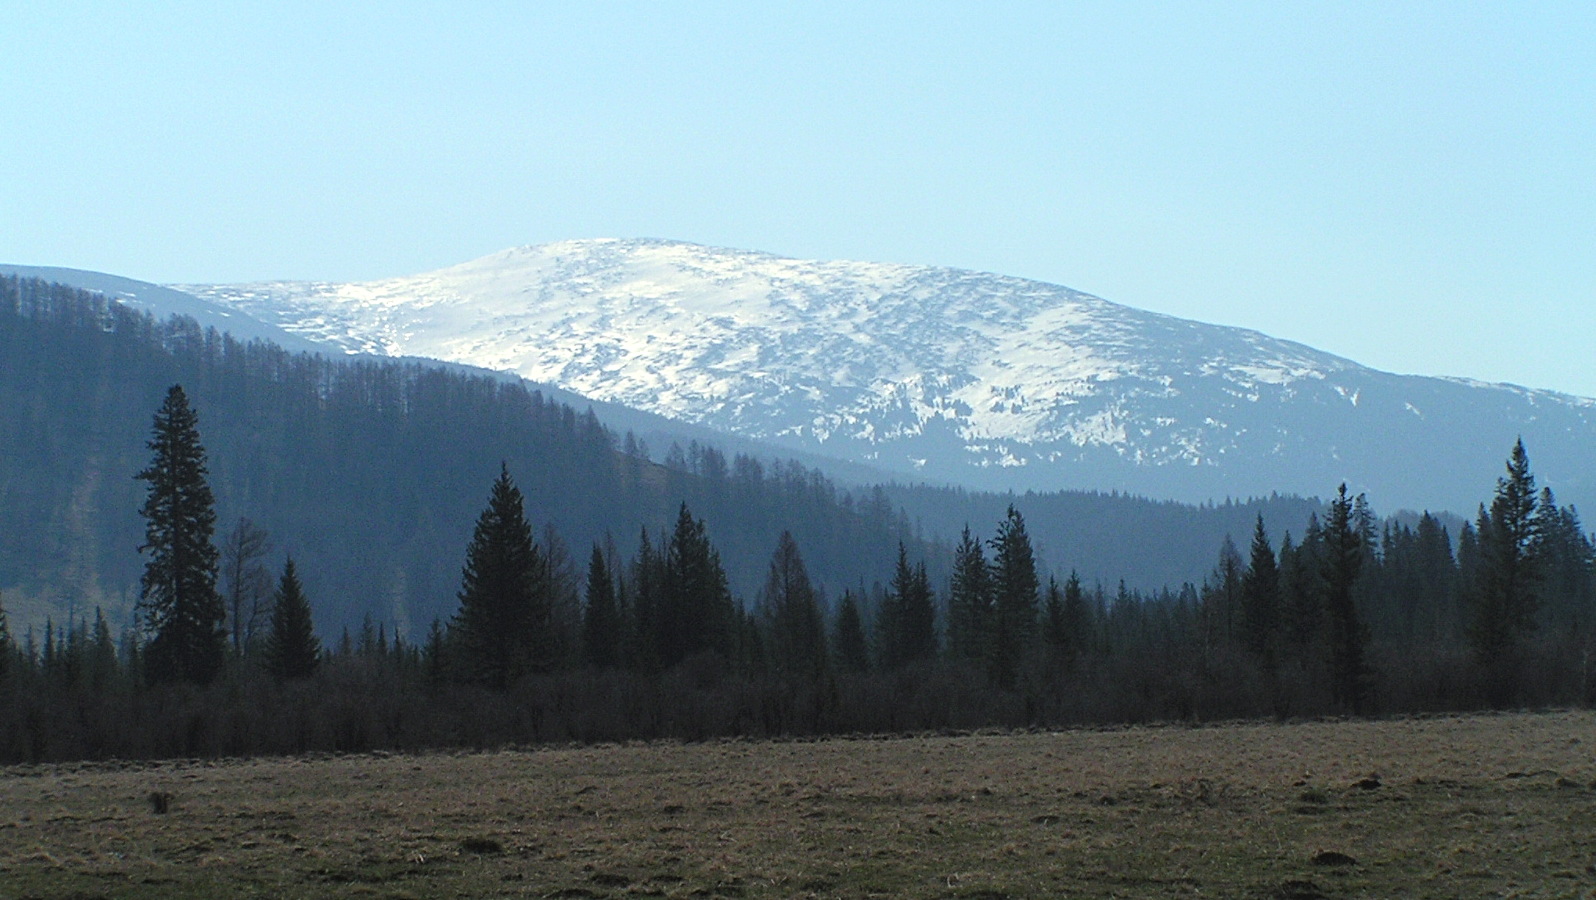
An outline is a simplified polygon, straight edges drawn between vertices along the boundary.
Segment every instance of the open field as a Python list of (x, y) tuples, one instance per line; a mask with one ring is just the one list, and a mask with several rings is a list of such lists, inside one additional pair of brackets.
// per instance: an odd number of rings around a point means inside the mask
[[(1373, 722), (1336, 722), (830, 741), (638, 745), (485, 753), (66, 766), (0, 769), (0, 897), (458, 897), (797, 896), (1024, 897), (1596, 897), (1596, 713), (1564, 712)], [(171, 796), (166, 814), (153, 811), (156, 792)]]

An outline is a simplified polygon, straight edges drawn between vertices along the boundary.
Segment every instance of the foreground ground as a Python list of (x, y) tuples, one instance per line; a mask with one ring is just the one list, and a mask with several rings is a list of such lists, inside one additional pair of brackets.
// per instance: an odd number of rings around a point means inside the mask
[(0, 769), (0, 897), (360, 896), (364, 897), (891, 896), (928, 897), (1596, 897), (1596, 714), (1580, 712), (1370, 722), (1255, 725), (786, 743), (638, 745), (460, 755), (374, 756)]

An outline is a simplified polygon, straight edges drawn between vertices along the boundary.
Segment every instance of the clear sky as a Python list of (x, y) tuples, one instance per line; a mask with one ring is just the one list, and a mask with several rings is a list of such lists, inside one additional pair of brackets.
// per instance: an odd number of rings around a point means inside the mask
[(1267, 331), (1392, 371), (1469, 376), (1596, 395), (1596, 3), (822, 3), (93, 3), (12, 1), (0, 19), (0, 261), (85, 268), (160, 282), (370, 278), (423, 272), (512, 246), (579, 237), (659, 237), (808, 257), (951, 265), (1044, 279), (1145, 309)]

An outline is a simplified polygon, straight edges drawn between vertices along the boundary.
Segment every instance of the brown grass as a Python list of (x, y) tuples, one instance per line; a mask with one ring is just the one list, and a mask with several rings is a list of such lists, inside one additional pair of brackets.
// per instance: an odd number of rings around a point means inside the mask
[[(156, 897), (213, 896), (859, 897), (1364, 897), (1596, 896), (1596, 713), (1569, 712), (1408, 720), (833, 741), (636, 745), (452, 755), (340, 757), (0, 770), (0, 896)], [(152, 811), (154, 793), (170, 795), (167, 814)]]

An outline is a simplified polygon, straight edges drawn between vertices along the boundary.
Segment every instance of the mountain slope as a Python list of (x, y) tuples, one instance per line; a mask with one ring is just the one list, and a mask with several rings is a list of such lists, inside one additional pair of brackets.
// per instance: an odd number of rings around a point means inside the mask
[(133, 475), (148, 464), (150, 420), (169, 386), (181, 382), (196, 411), (217, 504), (219, 545), (241, 516), (269, 532), (279, 552), (292, 553), (325, 632), (370, 619), (408, 637), (420, 638), (433, 618), (453, 615), (466, 543), (501, 463), (508, 465), (526, 497), (530, 520), (559, 534), (568, 551), (570, 598), (576, 597), (591, 545), (612, 538), (622, 556), (633, 553), (643, 527), (656, 539), (670, 531), (684, 502), (706, 522), (735, 591), (751, 600), (764, 580), (771, 551), (784, 531), (796, 537), (820, 587), (832, 591), (888, 579), (899, 541), (923, 552), (885, 504), (854, 504), (800, 465), (773, 467), (721, 457), (713, 474), (673, 471), (615, 451), (615, 437), (590, 414), (550, 400), (517, 380), (396, 361), (329, 360), (264, 344), (211, 339), (189, 319), (161, 321), (76, 289), (0, 276), (0, 588), (13, 628), (79, 617), (101, 606), (114, 625), (126, 621), (145, 560), (140, 555), (142, 485)]
[(172, 315), (181, 315), (195, 320), (200, 326), (231, 334), (239, 341), (261, 340), (269, 342), (291, 352), (325, 352), (331, 348), (321, 346), (281, 328), (200, 299), (190, 294), (159, 285), (109, 274), (66, 268), (0, 264), (0, 276), (37, 279), (101, 294), (132, 309), (150, 313), (162, 318)]
[(1325, 494), (1341, 481), (1371, 493), (1379, 505), (1469, 509), (1492, 482), (1515, 435), (1524, 435), (1540, 469), (1572, 500), (1592, 495), (1589, 448), (1596, 437), (1596, 401), (1508, 386), (1394, 375), (1253, 331), (1208, 325), (1140, 311), (1058, 286), (961, 270), (848, 262), (813, 262), (664, 241), (593, 240), (516, 248), (433, 273), (358, 284), (300, 283), (182, 287), (189, 292), (318, 342), (357, 352), (430, 357), (508, 371), (583, 394), (747, 437), (873, 465), (906, 477), (1003, 490), (1117, 489), (1191, 501), (1277, 491)]

